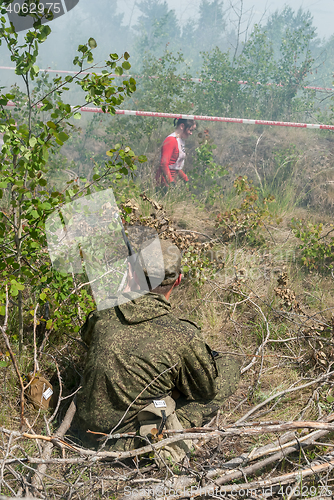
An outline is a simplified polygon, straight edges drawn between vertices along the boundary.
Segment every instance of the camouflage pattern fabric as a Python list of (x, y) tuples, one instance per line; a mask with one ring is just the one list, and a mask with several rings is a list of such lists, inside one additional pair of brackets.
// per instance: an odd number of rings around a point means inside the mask
[[(124, 432), (138, 429), (137, 413), (155, 399), (170, 395), (175, 388), (182, 394), (177, 401), (177, 415), (184, 427), (200, 426), (214, 414), (225, 399), (235, 390), (239, 377), (239, 364), (232, 358), (213, 358), (210, 347), (204, 342), (198, 327), (186, 320), (176, 318), (172, 313), (171, 304), (160, 294), (149, 293), (143, 296), (132, 292), (132, 300), (113, 308), (90, 313), (81, 331), (82, 338), (89, 346), (82, 384), (82, 388), (77, 395), (77, 424), (85, 436), (88, 429), (97, 432)], [(122, 421), (123, 415), (131, 404), (131, 406)]]

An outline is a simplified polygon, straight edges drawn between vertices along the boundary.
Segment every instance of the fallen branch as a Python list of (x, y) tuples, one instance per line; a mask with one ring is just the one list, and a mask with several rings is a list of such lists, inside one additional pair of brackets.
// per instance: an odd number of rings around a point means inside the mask
[[(244, 453), (238, 457), (236, 457), (229, 461), (223, 464), (223, 468), (219, 470), (216, 469), (214, 474), (210, 471), (207, 475), (208, 479), (220, 474), (225, 473), (225, 469), (235, 469), (243, 465), (251, 460), (254, 460), (273, 453), (280, 452), (280, 455), (275, 455), (275, 458), (270, 463), (283, 457), (295, 451), (296, 442), (295, 433), (290, 431), (277, 439), (274, 443), (270, 443), (259, 448), (255, 448), (249, 453)], [(321, 431), (319, 430), (299, 437), (298, 442), (305, 446), (308, 446), (316, 444), (316, 439), (320, 438), (328, 434), (328, 431)], [(327, 422), (330, 422), (334, 420), (334, 412), (323, 419)]]
[(236, 422), (238, 424), (243, 422), (247, 420), (250, 416), (261, 408), (266, 405), (273, 400), (281, 396), (307, 388), (320, 382), (333, 375), (334, 375), (334, 371), (330, 371), (332, 372), (327, 373), (308, 383), (301, 386), (295, 387), (281, 391), (275, 394), (259, 404), (254, 407)]
[[(165, 482), (167, 488), (177, 490), (184, 489), (196, 484), (202, 476), (202, 481), (206, 479), (216, 479), (215, 484), (221, 485), (236, 479), (243, 478), (248, 474), (253, 474), (270, 465), (277, 463), (284, 458), (300, 449), (300, 443), (303, 447), (313, 446), (316, 440), (326, 435), (330, 431), (318, 430), (298, 438), (298, 443), (294, 436), (294, 432), (288, 432), (273, 443), (268, 444), (254, 450), (250, 453), (244, 453), (223, 464), (220, 468), (216, 468), (208, 471), (206, 475), (196, 477), (188, 475), (175, 477)], [(271, 454), (270, 456), (248, 467), (242, 467), (250, 460), (267, 455)], [(142, 493), (134, 494), (130, 496), (132, 500), (145, 500), (146, 497)], [(329, 421), (334, 421), (334, 413), (324, 418)], [(126, 500), (127, 496), (123, 496), (121, 500)], [(251, 427), (254, 424), (244, 424)], [(272, 454), (278, 450), (278, 453)]]
[(191, 491), (184, 491), (176, 495), (165, 497), (166, 500), (177, 500), (181, 498), (194, 498), (204, 496), (220, 496), (223, 494), (231, 493), (235, 495), (242, 491), (247, 492), (252, 495), (265, 494), (265, 490), (268, 488), (277, 487), (282, 488), (282, 486), (296, 482), (305, 480), (307, 477), (327, 471), (331, 471), (334, 467), (334, 459), (328, 462), (317, 465), (308, 468), (278, 476), (265, 480), (261, 480), (239, 484), (235, 484), (217, 487), (218, 486), (213, 485), (202, 487), (191, 487)]
[[(312, 433), (306, 436), (305, 436), (303, 440), (299, 439), (295, 439), (293, 443), (287, 443), (286, 446), (282, 446), (282, 450), (266, 458), (247, 467), (240, 468), (231, 472), (226, 473), (215, 481), (215, 484), (220, 485), (225, 484), (229, 482), (255, 473), (268, 466), (272, 464), (277, 463), (291, 454), (299, 451), (303, 446), (303, 448), (314, 444), (315, 437), (319, 435), (317, 430), (317, 433)], [(268, 450), (267, 454), (271, 453), (271, 450)]]
[[(280, 491), (284, 490), (283, 486), (293, 483), (303, 481), (308, 477), (324, 472), (331, 471), (334, 467), (334, 460), (313, 466), (290, 473), (278, 476), (265, 480), (261, 480), (239, 484), (234, 484), (223, 486), (217, 482), (206, 486), (200, 486), (197, 478), (182, 477), (166, 481), (164, 482), (165, 491), (174, 493), (170, 496), (164, 496), (164, 500), (178, 500), (182, 498), (193, 498), (205, 496), (221, 498), (226, 496), (226, 494), (231, 493), (234, 499), (238, 493), (244, 498), (250, 496), (255, 499), (259, 494), (259, 498), (263, 498), (263, 494), (267, 498), (272, 495), (274, 487), (279, 488)], [(131, 498), (135, 500), (144, 500), (147, 496), (146, 490), (132, 492), (128, 488), (126, 494), (121, 498), (124, 500), (131, 494)], [(150, 490), (154, 497), (154, 489), (152, 486)], [(157, 488), (156, 494), (162, 490)]]
[[(334, 424), (326, 422), (314, 421), (294, 421), (296, 422), (274, 423), (266, 423), (254, 425), (248, 425), (236, 427), (229, 427), (214, 430), (205, 427), (163, 431), (163, 435), (172, 435), (172, 437), (166, 439), (156, 444), (151, 444), (157, 448), (184, 439), (194, 439), (205, 438), (209, 439), (218, 437), (245, 436), (251, 436), (260, 435), (266, 433), (275, 433), (289, 430), (306, 429), (314, 429), (325, 430), (329, 432), (334, 432)], [(89, 455), (93, 453), (100, 454), (97, 452), (71, 445), (61, 438), (61, 434), (58, 430), (54, 436), (50, 436), (31, 434), (25, 432), (13, 431), (0, 426), (0, 431), (7, 435), (26, 438), (35, 440), (37, 439), (55, 443), (57, 442), (75, 451), (85, 452)], [(134, 432), (107, 435), (103, 433), (98, 433), (87, 431), (93, 434), (101, 434), (109, 439), (117, 439), (122, 438), (133, 437), (137, 434)], [(138, 454), (145, 453), (146, 446), (132, 451)], [(127, 458), (129, 452), (125, 452)]]
[[(66, 413), (63, 421), (58, 429), (55, 434), (53, 439), (48, 436), (42, 436), (45, 438), (50, 438), (46, 440), (49, 441), (44, 448), (42, 456), (42, 460), (48, 460), (50, 459), (54, 443), (61, 440), (70, 427), (76, 410), (76, 406), (74, 401), (72, 401)], [(46, 471), (46, 462), (43, 462), (38, 466), (34, 475), (32, 478), (31, 483), (32, 487), (38, 489), (41, 487), (42, 482), (42, 478)]]
[[(172, 443), (187, 439), (210, 439), (219, 437), (223, 438), (235, 436), (253, 436), (270, 433), (284, 432), (289, 430), (306, 429), (312, 429), (323, 430), (329, 432), (334, 432), (334, 424), (327, 422), (313, 421), (294, 421), (296, 422), (274, 423), (266, 423), (254, 425), (248, 425), (214, 430), (205, 427), (184, 429), (180, 430), (164, 430), (163, 434), (172, 436), (156, 443), (125, 452), (100, 452), (75, 446), (68, 443), (62, 438), (63, 432), (59, 429), (54, 436), (47, 436), (15, 431), (0, 427), (0, 431), (10, 436), (20, 437), (35, 440), (41, 440), (56, 444), (61, 448), (65, 447), (73, 451), (87, 456), (123, 458), (127, 458), (137, 456), (141, 454), (147, 453), (148, 450), (157, 449)], [(93, 434), (101, 434), (108, 439), (132, 438), (137, 434), (134, 432), (107, 435), (103, 433), (98, 433), (87, 431)], [(247, 459), (254, 459), (259, 458), (253, 450)], [(276, 451), (276, 448), (267, 452), (268, 453)]]

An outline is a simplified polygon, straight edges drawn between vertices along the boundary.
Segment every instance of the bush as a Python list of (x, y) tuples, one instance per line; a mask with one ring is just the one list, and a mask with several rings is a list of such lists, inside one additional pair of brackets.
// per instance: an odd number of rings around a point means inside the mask
[(236, 240), (246, 238), (250, 244), (256, 245), (263, 244), (265, 240), (263, 236), (256, 231), (261, 227), (265, 226), (266, 222), (271, 219), (271, 215), (268, 209), (268, 204), (276, 199), (272, 196), (264, 197), (260, 197), (259, 193), (259, 189), (252, 185), (252, 181), (248, 181), (247, 176), (240, 176), (234, 181), (234, 186), (237, 196), (246, 193), (238, 208), (234, 208), (218, 214), (216, 218), (216, 227), (220, 229), (224, 241), (228, 241), (235, 238)]
[(310, 270), (314, 269), (320, 271), (325, 272), (333, 269), (334, 263), (334, 237), (328, 237), (334, 230), (334, 229), (329, 230), (325, 235), (322, 235), (324, 227), (322, 223), (312, 223), (297, 219), (292, 219), (291, 224), (293, 232), (297, 238), (301, 240), (299, 247), (301, 250), (301, 260), (303, 265)]

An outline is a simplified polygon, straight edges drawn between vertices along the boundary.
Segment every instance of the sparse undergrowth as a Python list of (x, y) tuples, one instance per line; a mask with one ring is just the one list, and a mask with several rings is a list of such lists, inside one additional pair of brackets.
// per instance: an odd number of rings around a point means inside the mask
[[(148, 152), (149, 162), (141, 167), (137, 180), (126, 179), (115, 184), (117, 197), (128, 225), (137, 224), (155, 227), (162, 236), (170, 238), (183, 250), (184, 278), (172, 297), (176, 314), (197, 322), (209, 344), (216, 350), (243, 359), (243, 376), (237, 392), (227, 400), (218, 418), (213, 421), (210, 439), (199, 436), (189, 463), (176, 466), (166, 463), (166, 469), (160, 472), (151, 459), (117, 458), (110, 456), (107, 464), (97, 455), (93, 460), (81, 450), (76, 451), (70, 434), (53, 440), (54, 448), (45, 439), (54, 434), (64, 418), (73, 394), (79, 386), (85, 353), (76, 329), (51, 331), (48, 322), (53, 313), (44, 308), (29, 312), (31, 319), (25, 330), (25, 344), (18, 362), (21, 373), (27, 373), (33, 367), (35, 331), (38, 368), (52, 382), (57, 397), (61, 388), (63, 398), (56, 419), (46, 425), (53, 411), (37, 411), (25, 402), (25, 417), (28, 423), (23, 430), (31, 437), (22, 436), (20, 408), (21, 392), (7, 345), (1, 344), (0, 370), (2, 375), (0, 424), (2, 428), (4, 469), (1, 493), (10, 494), (27, 491), (40, 498), (113, 498), (125, 498), (129, 488), (137, 500), (148, 497), (142, 488), (166, 487), (184, 488), (183, 497), (187, 498), (196, 486), (210, 487), (214, 478), (226, 497), (233, 487), (243, 489), (246, 477), (254, 489), (261, 491), (263, 480), (269, 481), (272, 498), (288, 497), (292, 490), (282, 490), (282, 477), (291, 474), (284, 484), (286, 488), (298, 486), (294, 471), (302, 470), (302, 485), (312, 496), (324, 494), (334, 486), (325, 465), (331, 462), (331, 428), (293, 432), (283, 427), (288, 433), (286, 446), (264, 423), (253, 436), (249, 431), (255, 422), (311, 422), (331, 420), (333, 402), (332, 367), (334, 356), (332, 311), (334, 306), (332, 291), (330, 210), (332, 206), (330, 157), (332, 145), (330, 138), (312, 133), (307, 150), (300, 142), (306, 139), (299, 132), (248, 130), (240, 129), (237, 133), (212, 127), (211, 131), (200, 132), (201, 150), (194, 139), (189, 151), (199, 162), (188, 162), (188, 170), (196, 182), (205, 181), (207, 189), (197, 196), (197, 188), (177, 186), (166, 194), (156, 193), (152, 181), (155, 165)], [(9, 305), (9, 331), (12, 350), (18, 352), (17, 322), (14, 296)], [(310, 234), (302, 224), (292, 227), (292, 218), (308, 221)], [(235, 429), (231, 435), (213, 433), (217, 429)], [(246, 433), (241, 435), (235, 425), (239, 422), (246, 426)], [(321, 468), (318, 476), (307, 472), (321, 463)], [(211, 178), (217, 165), (223, 175)], [(44, 437), (37, 440), (32, 438), (33, 432)], [(304, 248), (300, 248), (301, 235), (304, 239)], [(322, 252), (326, 243), (325, 262)], [(214, 142), (217, 148), (206, 147)], [(304, 260), (311, 255), (315, 261)]]
[[(191, 198), (181, 201), (185, 194), (177, 190), (156, 202), (144, 195), (126, 203), (130, 223), (152, 224), (167, 237), (171, 237), (185, 252), (185, 258), (193, 261), (193, 269), (186, 263), (185, 278), (172, 297), (176, 315), (189, 317), (200, 325), (206, 339), (215, 350), (241, 357), (243, 361), (243, 376), (237, 393), (230, 397), (212, 424), (210, 440), (200, 436), (189, 463), (177, 466), (168, 463), (163, 473), (157, 469), (151, 459), (140, 460), (108, 458), (108, 464), (98, 463), (79, 451), (69, 448), (71, 437), (52, 441), (56, 446), (47, 460), (47, 470), (40, 483), (32, 472), (28, 489), (39, 498), (48, 498), (51, 492), (55, 498), (125, 498), (131, 493), (137, 499), (147, 498), (147, 488), (154, 492), (156, 487), (183, 489), (178, 497), (171, 492), (167, 497), (174, 498), (188, 497), (201, 484), (204, 489), (198, 496), (203, 496), (210, 491), (213, 477), (227, 498), (231, 491), (230, 485), (243, 490), (246, 476), (253, 490), (262, 491), (264, 480), (269, 481), (271, 498), (280, 498), (298, 483), (292, 471), (300, 470), (305, 476), (301, 484), (313, 496), (328, 493), (333, 486), (325, 464), (333, 460), (331, 447), (313, 442), (330, 443), (330, 428), (323, 430), (301, 430), (297, 436), (305, 448), (296, 444), (296, 433), (291, 430), (283, 449), (268, 425), (263, 423), (257, 434), (251, 435), (253, 422), (325, 421), (328, 415), (331, 422), (333, 395), (331, 368), (334, 361), (331, 283), (332, 277), (301, 268), (297, 240), (289, 226), (290, 215), (277, 225), (274, 215), (267, 227), (243, 222), (243, 230), (256, 231), (258, 246), (252, 245), (245, 239), (231, 237), (226, 241), (215, 227), (215, 207), (210, 212), (202, 209)], [(9, 434), (2, 428), (6, 463), (2, 492), (8, 494), (16, 490), (22, 478), (41, 465), (38, 461), (43, 452), (35, 440)], [(51, 377), (57, 363), (61, 372), (60, 382), (66, 396), (76, 391), (85, 350), (73, 339), (69, 338), (65, 346), (48, 344), (45, 354), (39, 358), (44, 373)], [(1, 369), (3, 373), (2, 399), (8, 401), (8, 411), (1, 416), (3, 428), (19, 430), (19, 390), (12, 365), (4, 346)], [(44, 416), (26, 404), (26, 417), (35, 431), (46, 436)], [(28, 366), (30, 345), (21, 359), (21, 367)], [(307, 472), (320, 464), (323, 468), (317, 477)], [(238, 435), (237, 422), (243, 422), (244, 434)], [(8, 439), (17, 440), (21, 447), (14, 449)], [(66, 407), (61, 405), (59, 421), (64, 418)], [(289, 474), (291, 478), (282, 487), (281, 478)], [(226, 430), (221, 435), (213, 430), (217, 428)], [(222, 465), (231, 462), (228, 473)], [(230, 427), (235, 434), (223, 435)], [(327, 462), (317, 459), (325, 455)], [(268, 465), (261, 468), (261, 460)]]

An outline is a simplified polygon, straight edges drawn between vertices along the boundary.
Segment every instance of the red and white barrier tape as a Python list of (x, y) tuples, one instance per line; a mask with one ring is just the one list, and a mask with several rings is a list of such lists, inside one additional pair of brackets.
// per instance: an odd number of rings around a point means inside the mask
[[(155, 112), (147, 111), (125, 110), (116, 110), (116, 115), (136, 116), (166, 118), (180, 118), (189, 119), (197, 121), (206, 121), (217, 122), (234, 123), (252, 125), (281, 126), (282, 127), (307, 128), (313, 129), (334, 130), (334, 125), (301, 123), (295, 122), (288, 122), (264, 120), (259, 120), (224, 117), (219, 117), (199, 115), (194, 115), (170, 113)], [(75, 110), (79, 112), (103, 113), (102, 108), (90, 107), (84, 106), (80, 108), (76, 108), (75, 106), (71, 106), (72, 110)], [(9, 101), (7, 105), (10, 106), (15, 106), (15, 103)], [(38, 107), (42, 107), (41, 103)]]
[[(244, 81), (240, 80), (235, 83), (242, 85), (255, 84), (261, 86), (270, 86), (283, 87), (286, 85), (273, 83), (271, 82), (263, 84), (260, 82), (252, 82)], [(78, 74), (78, 71), (66, 70), (40, 69), (40, 72), (56, 73), (69, 74)], [(125, 75), (109, 74), (113, 77), (118, 77), (125, 78), (132, 77), (142, 79), (140, 78), (156, 79), (160, 76), (154, 76), (132, 75)], [(302, 89), (321, 91), (334, 92), (334, 88), (327, 88), (312, 86), (303, 86)], [(205, 81), (205, 80), (198, 78), (186, 78), (180, 77), (181, 80), (188, 81), (192, 81), (196, 83), (201, 83)], [(0, 66), (0, 69), (10, 70), (14, 70), (17, 68), (13, 67)], [(93, 74), (93, 72), (84, 72), (80, 72), (81, 75), (86, 75)], [(210, 82), (223, 83), (214, 79), (209, 79)], [(102, 73), (95, 73), (98, 75), (102, 75)]]

